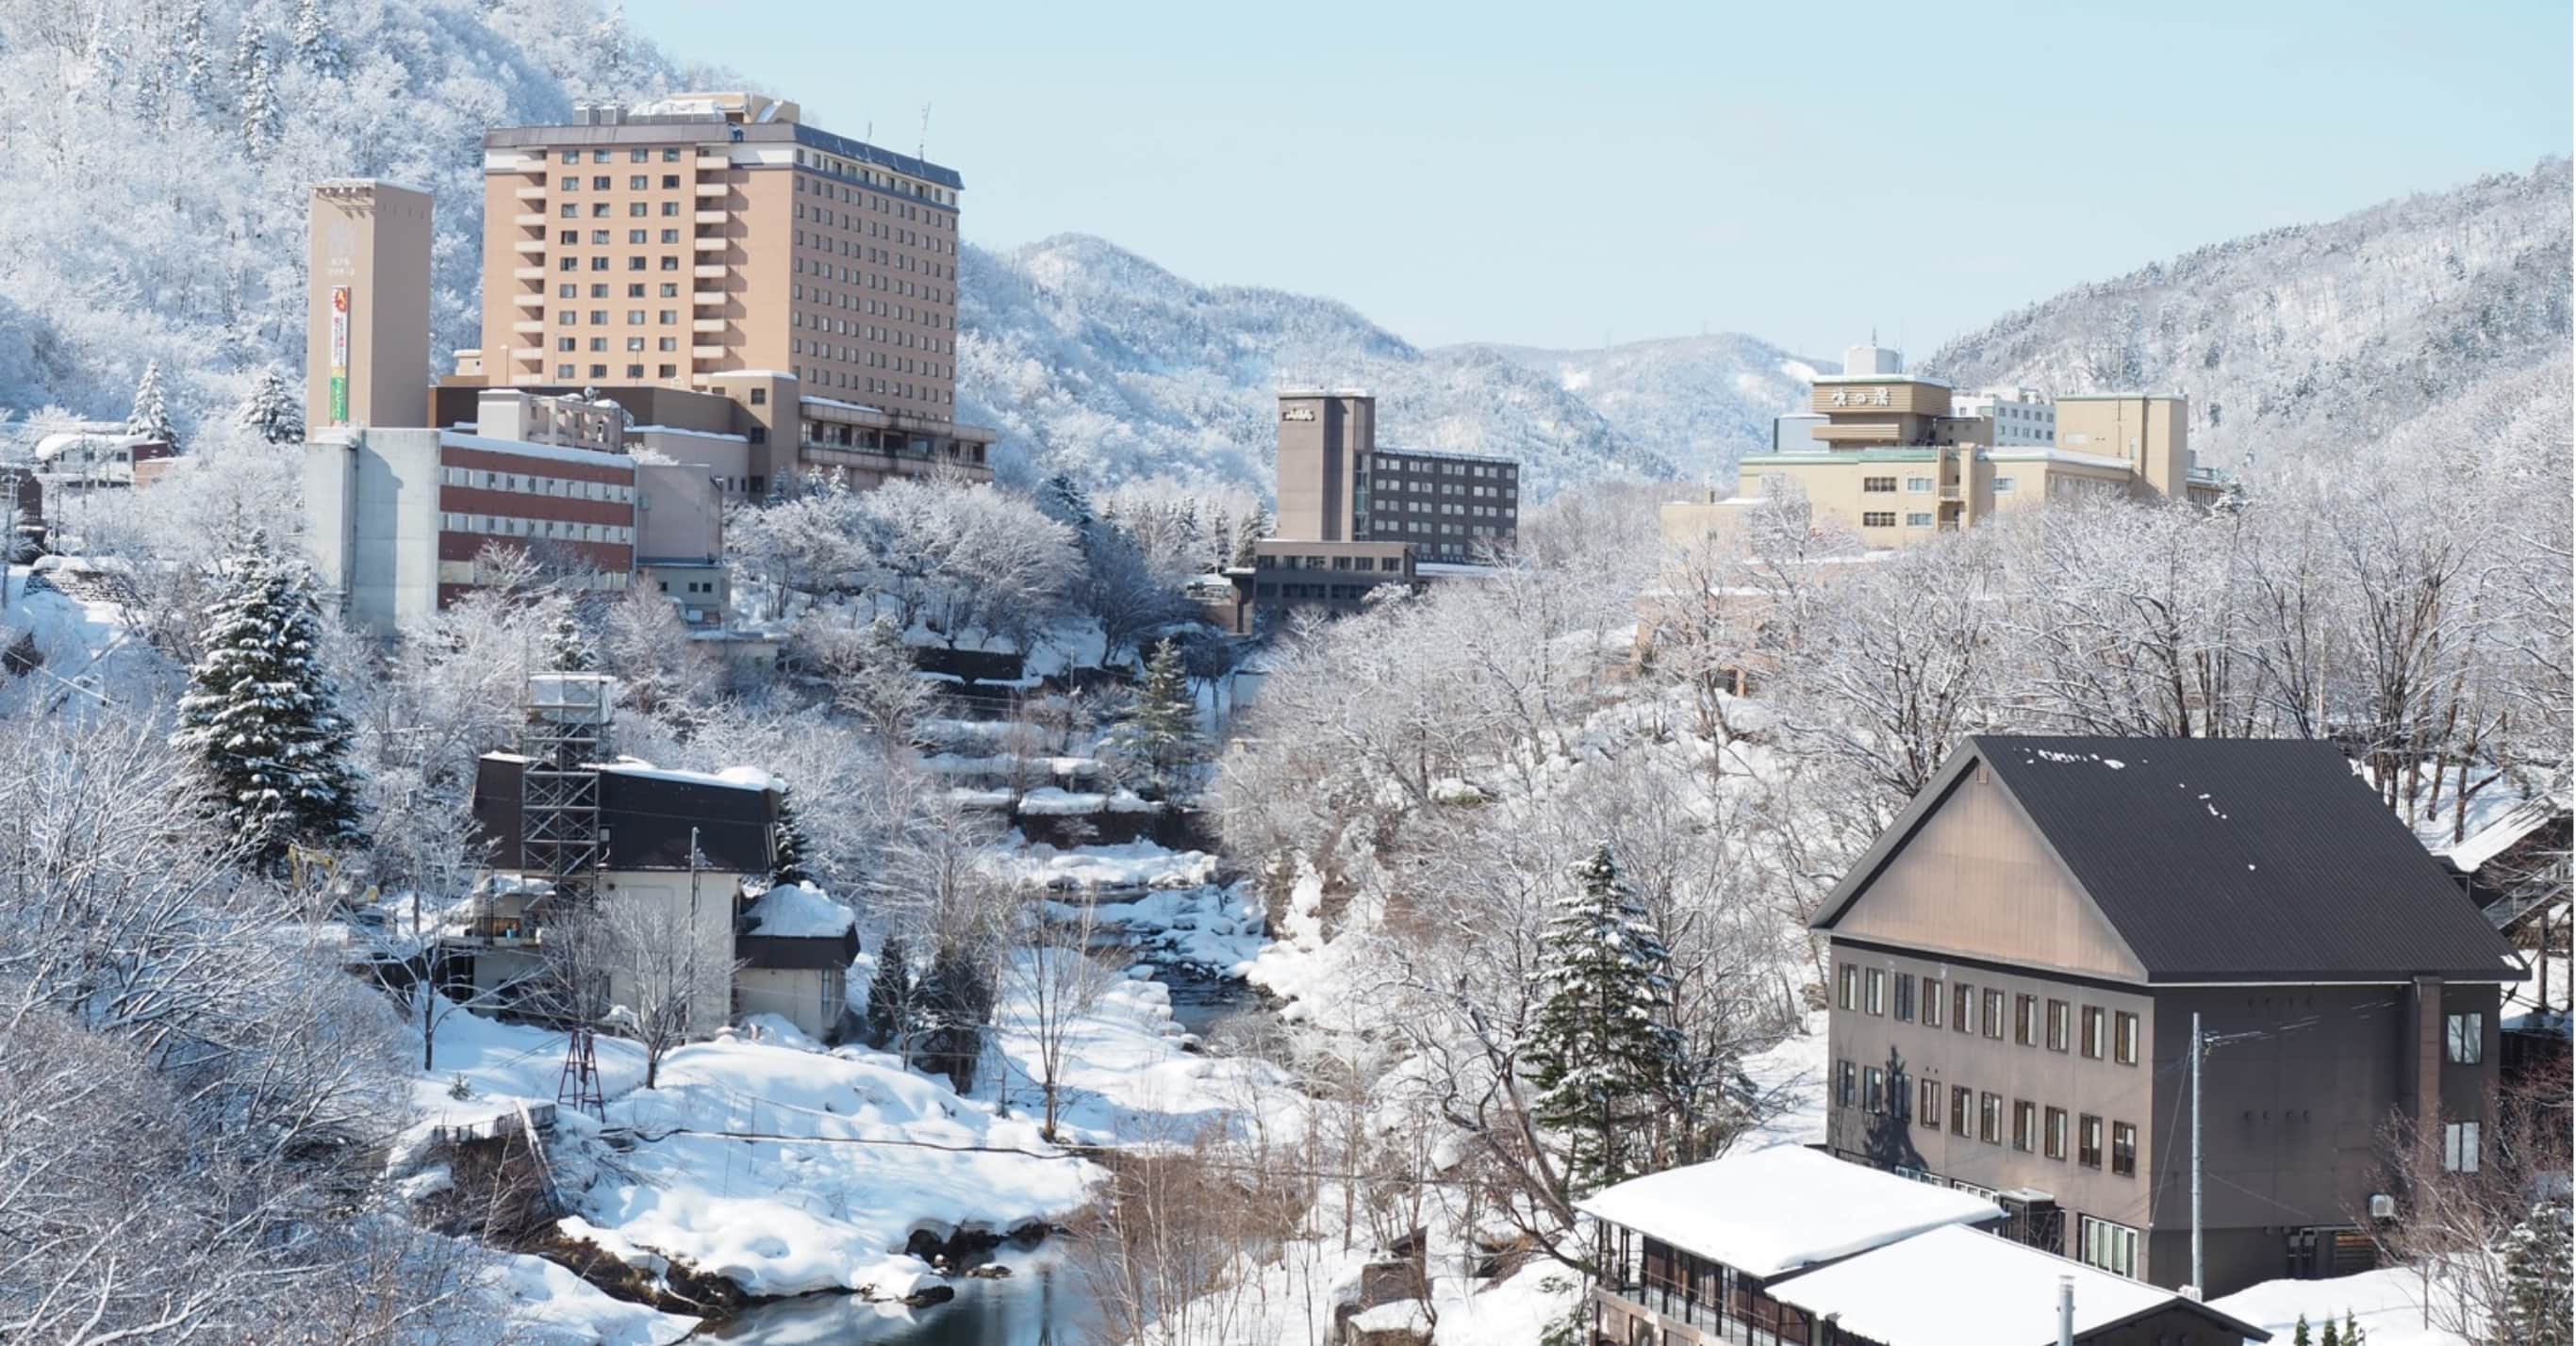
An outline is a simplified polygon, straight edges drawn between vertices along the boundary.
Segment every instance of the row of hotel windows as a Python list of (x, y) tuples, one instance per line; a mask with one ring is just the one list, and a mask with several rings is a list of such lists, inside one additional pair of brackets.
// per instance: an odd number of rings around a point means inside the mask
[[(574, 364), (560, 363), (554, 367), (557, 380), (569, 380), (586, 376), (579, 372), (581, 367)], [(657, 370), (651, 377), (662, 379), (671, 379), (679, 377), (677, 364), (664, 363), (653, 367)], [(587, 366), (587, 378), (610, 378), (610, 365), (594, 363)], [(623, 366), (623, 376), (629, 378), (645, 378), (646, 365), (638, 363), (630, 363)]]
[(953, 279), (954, 270), (936, 262), (924, 262), (907, 255), (870, 247), (847, 240), (833, 240), (816, 231), (810, 238), (805, 230), (794, 230), (794, 246), (814, 248), (837, 255), (853, 258), (867, 264), (907, 271), (919, 271), (944, 279)]
[[(1375, 503), (1374, 512), (1383, 515), (1393, 514), (1488, 518), (1516, 518), (1516, 509), (1508, 506), (1474, 505), (1450, 503), (1437, 503), (1400, 497), (1390, 498), (1382, 496)], [(1371, 511), (1371, 502), (1363, 496), (1355, 502), (1357, 509), (1363, 512)]]
[(1460, 537), (1492, 537), (1501, 535), (1501, 527), (1493, 525), (1464, 525), (1449, 523), (1432, 524), (1421, 520), (1381, 519), (1373, 523), (1366, 515), (1355, 520), (1356, 527), (1374, 537), (1398, 533)]
[[(580, 257), (566, 256), (559, 259), (558, 270), (564, 272), (576, 272), (583, 270)], [(612, 270), (611, 263), (613, 259), (607, 256), (596, 256), (589, 258), (589, 270), (596, 272)], [(675, 271), (680, 269), (677, 255), (664, 255), (659, 260), (658, 270)], [(637, 255), (628, 257), (627, 271), (644, 271), (648, 269), (646, 256)]]
[[(1319, 555), (1293, 556), (1275, 556), (1256, 553), (1256, 569), (1326, 569), (1328, 557)], [(1334, 556), (1329, 559), (1329, 569), (1369, 571), (1379, 568), (1377, 558), (1366, 556)], [(1383, 568), (1391, 572), (1401, 570), (1401, 557), (1387, 557)]]
[(1423, 475), (1440, 475), (1511, 479), (1516, 478), (1517, 464), (1501, 463), (1480, 463), (1448, 459), (1413, 457), (1391, 453), (1380, 452), (1372, 455), (1374, 470), (1382, 474), (1390, 471)]
[[(629, 150), (630, 161), (636, 163), (649, 162), (655, 150), (648, 147), (640, 147)], [(567, 149), (560, 152), (560, 162), (567, 164), (577, 164), (583, 162), (584, 151), (577, 149)], [(662, 162), (678, 162), (681, 158), (681, 150), (677, 147), (659, 147), (659, 156)], [(594, 149), (589, 152), (591, 163), (611, 163), (611, 151), (606, 149)]]
[[(1895, 513), (1886, 511), (1863, 512), (1862, 523), (1864, 527), (1895, 527), (1897, 522)], [(1930, 511), (1906, 513), (1905, 524), (1909, 527), (1931, 527), (1935, 518)]]
[(1353, 601), (1367, 597), (1375, 586), (1336, 584), (1331, 585), (1309, 584), (1286, 584), (1274, 585), (1265, 583), (1256, 586), (1256, 598), (1321, 599), (1336, 601)]
[(815, 367), (800, 367), (799, 376), (815, 386), (859, 390), (871, 394), (938, 404), (953, 404), (954, 394), (951, 390), (901, 381), (870, 377), (854, 378), (845, 372)]
[[(1861, 1068), (1846, 1060), (1837, 1062), (1836, 1104), (1872, 1115), (1888, 1115), (1937, 1132), (1942, 1129), (1943, 1084), (1927, 1078), (1910, 1084), (1905, 1074), (1876, 1067)], [(2065, 1109), (2024, 1100), (2010, 1100), (2009, 1143), (2014, 1150), (2061, 1161), (2068, 1159), (2069, 1113)], [(2007, 1143), (2005, 1101), (2003, 1095), (1950, 1085), (1947, 1112), (1951, 1134), (1999, 1146)], [(2104, 1168), (2106, 1120), (2096, 1114), (2083, 1114), (2076, 1118), (2074, 1162), (2088, 1168)], [(2107, 1122), (2109, 1170), (2116, 1176), (2136, 1176), (2137, 1129), (2131, 1122)]]
[[(582, 297), (582, 286), (577, 283), (564, 283), (558, 286), (558, 298), (577, 299)], [(658, 289), (659, 298), (679, 298), (679, 289), (677, 282), (661, 282)], [(593, 299), (605, 299), (610, 297), (610, 285), (603, 283), (594, 283), (589, 286), (589, 297)], [(626, 298), (639, 299), (646, 297), (646, 285), (641, 282), (627, 284)], [(593, 322), (607, 322), (605, 311), (593, 311)], [(641, 311), (630, 311), (630, 321), (641, 321), (633, 314)]]
[(809, 267), (806, 258), (799, 256), (793, 259), (793, 273), (817, 275), (840, 284), (853, 284), (938, 303), (954, 303), (954, 294), (936, 287), (916, 284), (910, 280), (891, 279), (883, 273), (864, 273), (849, 267), (837, 267), (818, 262)]
[[(1890, 980), (1887, 971), (1845, 963), (1838, 967), (1837, 1003), (1841, 1009), (1882, 1016), (1891, 1010), (1898, 1022), (1916, 1022), (1918, 978), (1912, 973), (1894, 973), (1892, 1007), (1889, 1001)], [(2135, 1013), (2082, 1006), (2082, 1054), (2089, 1059), (2103, 1059), (2107, 1047), (2114, 1060), (2125, 1065), (2139, 1064), (2139, 1018)], [(1955, 981), (1949, 984), (1949, 1016), (1955, 1032), (1975, 1033), (2001, 1041), (2006, 1026), (2006, 993)], [(2014, 995), (2011, 1019), (2015, 1041), (2022, 1046), (2040, 1046), (2044, 1004), (2037, 995)], [(2068, 1001), (2045, 1000), (2045, 1045), (2051, 1051), (2068, 1052), (2073, 1008)], [(1942, 1027), (1945, 985), (1937, 978), (1920, 978), (1920, 1021), (1926, 1028)], [(2106, 1012), (2110, 1029), (2106, 1038)]]
[(637, 495), (631, 484), (572, 479), (450, 466), (440, 468), (440, 485), (616, 503), (632, 503)]
[[(579, 339), (568, 336), (558, 338), (557, 350), (566, 354), (580, 349)], [(641, 352), (646, 349), (644, 336), (634, 336), (626, 339), (624, 349), (631, 352)], [(658, 339), (657, 348), (664, 352), (676, 352), (678, 348), (678, 338), (666, 336)], [(590, 337), (587, 349), (593, 352), (605, 352), (609, 349), (607, 337)]]
[(443, 532), (546, 539), (569, 542), (587, 542), (618, 545), (633, 545), (633, 528), (627, 526), (450, 512), (440, 512), (440, 527)]
[[(1869, 476), (1862, 479), (1862, 492), (1880, 494), (1897, 492), (1898, 477), (1890, 476)], [(1904, 489), (1910, 493), (1929, 493), (1934, 490), (1935, 484), (1933, 477), (1905, 477)], [(2015, 489), (2015, 479), (2011, 477), (1995, 477), (1991, 488), (1997, 494), (2012, 493)]]
[[(652, 230), (641, 228), (627, 230), (627, 244), (642, 245), (651, 241)], [(602, 246), (611, 244), (613, 230), (595, 229), (590, 232), (590, 245)], [(559, 234), (559, 244), (578, 247), (582, 242), (580, 230), (561, 230)], [(664, 228), (659, 231), (661, 244), (677, 244), (682, 240), (677, 228)]]
[(809, 209), (805, 203), (799, 201), (795, 206), (795, 219), (810, 220), (823, 226), (890, 240), (904, 246), (923, 248), (936, 252), (952, 252), (954, 245), (944, 240), (873, 221), (855, 220), (849, 215), (816, 207)]
[[(555, 177), (554, 184), (558, 190), (577, 191), (583, 187), (583, 178), (577, 174), (562, 174)], [(631, 191), (644, 191), (653, 189), (652, 174), (634, 174), (628, 178), (627, 189)], [(590, 180), (591, 191), (612, 191), (614, 181), (611, 175), (595, 175)], [(660, 186), (664, 189), (677, 189), (682, 185), (677, 174), (662, 175)]]
[[(611, 202), (592, 202), (589, 214), (593, 219), (608, 218), (612, 215)], [(652, 203), (636, 201), (629, 203), (627, 214), (631, 217), (649, 217)], [(582, 215), (580, 203), (566, 202), (560, 207), (559, 216), (565, 219), (580, 219)], [(659, 214), (665, 217), (674, 217), (680, 214), (680, 202), (676, 200), (664, 200), (659, 203)]]
[[(799, 149), (796, 163), (808, 169), (856, 179), (875, 186), (899, 189), (943, 204), (954, 205), (955, 196), (953, 191), (920, 184), (824, 154)], [(941, 212), (924, 212), (917, 206), (863, 193), (862, 197), (881, 210), (889, 210), (903, 218), (938, 223), (945, 223)], [(829, 196), (834, 192), (834, 184), (815, 182), (810, 189), (814, 193)], [(801, 175), (797, 179), (797, 192), (809, 191), (807, 178)], [(850, 188), (840, 187), (840, 200), (853, 201)]]
[[(953, 317), (933, 310), (917, 309), (884, 301), (859, 297), (853, 303), (853, 296), (826, 290), (818, 285), (813, 290), (810, 299), (826, 308), (837, 307), (937, 328), (954, 328)], [(805, 285), (792, 285), (792, 297), (800, 303), (809, 299)]]
[(791, 344), (793, 354), (812, 354), (849, 363), (893, 370), (897, 372), (939, 376), (953, 376), (953, 369), (937, 362), (925, 361), (903, 356), (891, 356), (881, 351), (869, 351), (817, 341), (809, 342), (803, 338), (793, 338)]
[(889, 328), (814, 315), (811, 322), (803, 309), (791, 312), (791, 327), (808, 328), (836, 335), (863, 336), (867, 339), (901, 347), (921, 349), (936, 352), (946, 348), (940, 338), (919, 336)]
[(1516, 488), (1508, 486), (1490, 486), (1453, 482), (1408, 482), (1381, 470), (1370, 482), (1378, 491), (1396, 494), (1425, 494), (1456, 495), (1517, 500)]

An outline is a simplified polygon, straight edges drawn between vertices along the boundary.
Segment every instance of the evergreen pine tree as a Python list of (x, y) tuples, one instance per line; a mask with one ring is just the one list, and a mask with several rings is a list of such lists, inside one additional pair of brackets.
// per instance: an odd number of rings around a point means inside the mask
[(1678, 1054), (1677, 1032), (1667, 1024), (1671, 985), (1669, 954), (1624, 880), (1606, 842), (1576, 871), (1576, 886), (1561, 896), (1543, 937), (1537, 990), (1543, 996), (1525, 1053), (1538, 1093), (1531, 1107), (1534, 1119), (1567, 1139), (1567, 1183), (1573, 1193), (1588, 1193), (1630, 1176), (1640, 1134), (1655, 1108), (1656, 1090)]
[(556, 672), (585, 673), (595, 671), (597, 664), (591, 633), (582, 625), (576, 612), (568, 604), (549, 629), (547, 636), (547, 653), (550, 667)]
[(2303, 1312), (2297, 1319), (2294, 1326), (2291, 1346), (2315, 1346), (2314, 1338), (2311, 1326)]
[(2576, 1296), (2576, 1269), (2571, 1269), (2569, 1205), (2546, 1201), (2534, 1205), (2502, 1242), (2499, 1250), (2506, 1277), (2508, 1339), (2520, 1346), (2569, 1346), (2576, 1327), (2571, 1325), (2571, 1296)]
[(959, 1093), (970, 1089), (981, 1057), (985, 1027), (989, 1024), (995, 1001), (994, 980), (981, 950), (961, 944), (943, 944), (936, 952), (918, 987), (919, 1019), (922, 1040), (921, 1063), (924, 1068), (944, 1074)]
[[(2352, 1310), (2347, 1308), (2344, 1323), (2344, 1346), (2365, 1346), (2365, 1335), (2355, 1319)], [(2537, 1343), (2526, 1341), (2523, 1346), (2538, 1346)]]
[(1270, 517), (1265, 509), (1257, 507), (1244, 518), (1234, 539), (1231, 563), (1233, 568), (1250, 569), (1254, 564), (1257, 541), (1268, 536), (1271, 530)]
[(220, 565), (223, 587), (204, 632), (205, 653), (191, 672), (190, 686), (179, 702), (180, 728), (172, 741), (200, 755), (208, 780), (213, 810), (255, 854), (268, 863), (282, 858), (290, 842), (329, 847), (360, 838), (357, 796), (350, 766), (351, 728), (336, 711), (336, 689), (318, 659), (322, 633), (309, 572), (298, 562), (275, 554), (263, 534), (255, 534)]
[(771, 882), (784, 886), (817, 881), (808, 867), (811, 863), (811, 849), (792, 801), (792, 791), (782, 786), (776, 829)]
[(1042, 512), (1076, 530), (1077, 534), (1087, 535), (1096, 519), (1087, 492), (1068, 474), (1059, 470), (1047, 478), (1038, 491), (1038, 503)]
[(162, 375), (157, 360), (148, 363), (136, 390), (126, 429), (128, 435), (156, 440), (177, 447), (177, 435), (168, 411)]
[(871, 981), (863, 1019), (864, 1038), (871, 1046), (896, 1049), (910, 1063), (910, 1039), (914, 1027), (915, 997), (908, 948), (900, 933), (890, 933), (878, 952), (875, 974)]
[(277, 135), (278, 103), (272, 58), (255, 30), (245, 25), (241, 48), (244, 68), (240, 108), (239, 130), (247, 155), (255, 160), (262, 159)]
[(293, 394), (283, 377), (273, 366), (263, 370), (239, 414), (240, 423), (271, 445), (301, 442), (304, 434), (301, 411)]
[(2324, 1322), (2321, 1346), (2340, 1346), (2341, 1336), (2338, 1325), (2330, 1315)]
[(204, 107), (214, 87), (212, 38), (206, 0), (192, 0), (182, 22), (180, 62), (180, 84), (192, 105)]
[(297, 56), (311, 71), (324, 76), (337, 76), (343, 72), (343, 60), (336, 37), (332, 32), (319, 0), (300, 0), (292, 34)]
[(1131, 761), (1144, 765), (1158, 789), (1167, 785), (1170, 773), (1199, 759), (1202, 749), (1195, 702), (1188, 686), (1186, 670), (1176, 643), (1168, 638), (1158, 643), (1148, 660), (1144, 680), (1121, 722), (1106, 737), (1106, 746)]

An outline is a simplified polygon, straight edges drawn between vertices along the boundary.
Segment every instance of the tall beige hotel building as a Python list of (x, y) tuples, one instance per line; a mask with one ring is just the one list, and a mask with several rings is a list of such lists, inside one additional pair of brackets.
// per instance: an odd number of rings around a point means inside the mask
[(917, 432), (954, 426), (959, 173), (804, 123), (797, 104), (750, 93), (687, 94), (631, 107), (583, 105), (570, 125), (505, 127), (486, 134), (482, 344), (460, 355), (458, 377), (496, 386), (735, 389), (744, 373), (793, 376), (798, 399), (812, 406), (846, 403), (885, 414), (886, 427)]

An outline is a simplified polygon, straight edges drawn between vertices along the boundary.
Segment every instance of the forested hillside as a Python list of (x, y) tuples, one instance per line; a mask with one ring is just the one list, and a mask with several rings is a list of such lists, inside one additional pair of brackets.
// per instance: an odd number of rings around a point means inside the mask
[(2130, 388), (2182, 391), (2192, 398), (2192, 437), (2203, 461), (2219, 465), (2349, 451), (2494, 373), (2526, 367), (2564, 351), (2570, 335), (2570, 165), (2555, 159), (2523, 175), (2501, 174), (2444, 192), (2413, 195), (2325, 223), (2284, 228), (2206, 247), (2118, 278), (2078, 287), (1947, 344), (1922, 363), (1926, 372), (1964, 384), (2016, 383), (2060, 393)]
[(203, 417), (228, 415), (267, 365), (301, 374), (307, 190), (318, 179), (376, 175), (437, 194), (434, 358), (476, 342), (481, 134), (490, 124), (563, 118), (577, 98), (639, 95), (668, 87), (674, 71), (662, 54), (591, 0), (0, 0), (0, 239), (0, 413), (60, 406), (84, 415), (122, 415), (144, 366), (157, 360), (172, 379), (171, 403), (183, 436)]
[(1691, 480), (1722, 484), (1733, 478), (1739, 458), (1767, 446), (1774, 416), (1802, 407), (1811, 377), (1839, 366), (1805, 360), (1757, 338), (1734, 332), (1626, 343), (1601, 349), (1551, 349), (1496, 345), (1458, 348), (1488, 351), (1554, 378), (1563, 389), (1584, 400), (1626, 439), (1660, 454)]

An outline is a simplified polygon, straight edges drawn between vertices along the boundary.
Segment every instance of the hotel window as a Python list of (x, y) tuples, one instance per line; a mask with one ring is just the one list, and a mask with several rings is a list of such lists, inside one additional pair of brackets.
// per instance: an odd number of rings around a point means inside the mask
[(1886, 1110), (1886, 1077), (1883, 1068), (1870, 1067), (1863, 1070), (1863, 1082), (1862, 1105), (1865, 1112), (1876, 1114)]
[(1836, 1094), (1837, 1106), (1848, 1108), (1855, 1105), (1857, 1088), (1857, 1071), (1853, 1062), (1845, 1060), (1837, 1063), (1837, 1090)]
[(631, 175), (629, 179), (629, 190), (640, 191), (649, 189), (651, 179), (649, 175)]
[(1951, 1005), (1954, 1030), (1961, 1033), (1973, 1033), (1975, 1029), (1977, 999), (1975, 990), (1972, 986), (1962, 983), (1953, 983)]
[(666, 189), (676, 189), (680, 184), (678, 174), (665, 174), (662, 180), (662, 186)]
[(675, 325), (677, 318), (677, 310), (666, 309), (657, 311), (657, 320), (660, 325)]
[(1896, 514), (1892, 511), (1865, 511), (1862, 515), (1862, 523), (1864, 527), (1894, 527), (1896, 523)]
[(1862, 489), (1864, 493), (1894, 493), (1897, 487), (1897, 479), (1892, 476), (1870, 476), (1863, 478)]
[(559, 364), (556, 368), (556, 378), (568, 380), (575, 377), (576, 366), (569, 364)]
[(1906, 526), (1911, 527), (1928, 527), (1932, 525), (1933, 517), (1930, 512), (1917, 511), (1906, 513)]
[(2447, 1015), (2447, 1059), (2453, 1064), (2479, 1064), (2483, 1059), (2483, 1014), (2475, 1012)]
[(644, 229), (629, 229), (627, 236), (629, 245), (641, 245), (647, 242), (649, 235), (648, 231)]
[(2086, 1113), (2078, 1118), (2078, 1163), (2084, 1166), (2099, 1169), (2103, 1164), (2103, 1118)]
[(2015, 997), (2015, 1040), (2019, 1046), (2036, 1046), (2038, 1038), (2038, 1001), (2036, 997), (2024, 994)]
[(674, 228), (666, 228), (660, 231), (660, 243), (667, 245), (676, 245), (680, 240), (679, 231)]
[(630, 202), (627, 213), (631, 217), (646, 217), (649, 213), (648, 203), (641, 201)]
[(1993, 480), (1992, 487), (1993, 493), (1998, 494), (2013, 493), (2015, 485), (2014, 479), (2010, 477), (1997, 477)]
[(1908, 973), (1898, 973), (1896, 977), (1895, 1000), (1895, 1018), (1901, 1022), (1913, 1022), (1915, 1015), (1916, 993), (1916, 975)]
[(577, 342), (575, 338), (567, 336), (558, 338), (558, 351), (568, 353), (574, 351), (577, 347)]
[(1939, 979), (1926, 977), (1923, 982), (1922, 1005), (1922, 1021), (1925, 1027), (1936, 1028), (1942, 1027), (1944, 1002), (1944, 985)]
[(567, 256), (559, 260), (559, 270), (567, 272), (579, 271), (579, 259)]
[(657, 349), (664, 352), (676, 352), (678, 342), (676, 337), (665, 337), (658, 338)]
[(593, 190), (605, 191), (610, 189), (612, 184), (612, 178), (605, 175), (595, 175), (591, 180)]
[(2070, 1049), (2071, 1025), (2071, 1007), (2068, 1002), (2052, 999), (2047, 1002), (2047, 1048), (2052, 1051), (2065, 1052)]
[(2111, 1129), (2111, 1171), (2117, 1176), (2134, 1176), (2136, 1169), (2136, 1127), (2127, 1122), (2113, 1122)]
[(2044, 1117), (2043, 1151), (2047, 1158), (2062, 1161), (2067, 1158), (2068, 1113), (2063, 1109), (2054, 1106), (2045, 1108)]
[(2005, 1036), (2005, 994), (1996, 990), (1987, 990), (1983, 998), (1983, 1035), (1989, 1039), (2000, 1040)]
[(2101, 1007), (2085, 1006), (2082, 1011), (2082, 1054), (2089, 1059), (2101, 1060), (2105, 1054), (2105, 1012)]
[(2134, 1066), (2138, 1064), (2140, 1052), (2138, 1015), (2127, 1012), (2117, 1012), (2114, 1017), (2114, 1053), (2117, 1063)]
[(2443, 1129), (2443, 1143), (2442, 1166), (2445, 1171), (2465, 1173), (2479, 1172), (2481, 1125), (2477, 1120), (2447, 1123)]
[(675, 217), (679, 212), (677, 201), (666, 201), (661, 203), (659, 214), (666, 217)]
[(1929, 477), (1908, 477), (1906, 481), (1906, 490), (1910, 493), (1930, 493), (1933, 488), (1933, 479)]
[(1989, 1092), (1980, 1094), (1979, 1137), (1984, 1143), (2002, 1144), (2003, 1100), (2000, 1095)]
[(1973, 1090), (1963, 1086), (1952, 1086), (1950, 1106), (1951, 1131), (1957, 1136), (1966, 1137), (1971, 1134), (1971, 1113), (1974, 1101)]
[(1924, 1080), (1919, 1083), (1917, 1115), (1914, 1120), (1920, 1125), (1938, 1131), (1940, 1124), (1942, 1086), (1938, 1080)]
[(565, 150), (561, 152), (561, 161), (570, 164), (581, 162), (581, 150)]
[(578, 245), (580, 239), (579, 230), (564, 230), (559, 232), (559, 243), (563, 245)]
[(659, 286), (659, 297), (670, 298), (676, 298), (678, 293), (678, 285), (674, 282), (665, 282)]
[(2038, 1128), (2037, 1105), (2029, 1101), (2015, 1100), (2013, 1104), (2013, 1148), (2023, 1152), (2033, 1152), (2038, 1146)]
[(1859, 968), (1845, 963), (1838, 970), (1838, 1004), (1841, 1009), (1852, 1010), (1857, 1009)]
[(1873, 968), (1866, 971), (1866, 991), (1865, 1010), (1872, 1015), (1883, 1015), (1885, 1011), (1885, 975), (1884, 970)]
[(2115, 1274), (2132, 1277), (2136, 1276), (2139, 1235), (2135, 1229), (2085, 1216), (2079, 1216), (2079, 1257), (2084, 1263)]

